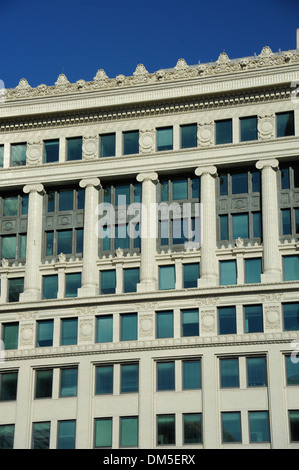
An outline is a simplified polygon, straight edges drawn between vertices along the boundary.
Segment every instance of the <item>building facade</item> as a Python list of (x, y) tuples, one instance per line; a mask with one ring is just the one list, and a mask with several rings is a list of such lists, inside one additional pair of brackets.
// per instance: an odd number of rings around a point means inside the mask
[(299, 49), (276, 53), (266, 46), (259, 55), (232, 60), (223, 52), (215, 63), (189, 65), (181, 58), (174, 68), (150, 73), (140, 63), (131, 77), (119, 75), (111, 80), (101, 68), (92, 81), (71, 82), (62, 74), (53, 86), (41, 85), (33, 89), (24, 78), (15, 89), (6, 89), (0, 104), (0, 231), (1, 270), (0, 325), (3, 350), (0, 365), (0, 448), (60, 448), (90, 449), (97, 448), (183, 449), (234, 448), (299, 448), (299, 256), (299, 97), (295, 90), (299, 76)]

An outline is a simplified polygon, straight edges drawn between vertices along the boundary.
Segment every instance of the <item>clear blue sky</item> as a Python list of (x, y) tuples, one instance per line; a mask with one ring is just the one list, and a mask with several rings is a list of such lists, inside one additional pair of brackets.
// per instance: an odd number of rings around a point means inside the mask
[(151, 73), (163, 68), (174, 67), (180, 58), (184, 58), (189, 65), (217, 60), (220, 53), (224, 51), (233, 59), (260, 53), (264, 46), (270, 46), (273, 51), (296, 49), (296, 30), (299, 26), (299, 0), (187, 0), (183, 1), (169, 0), (129, 0), (125, 1), (115, 0), (0, 0), (0, 77), (4, 82), (6, 88), (15, 87), (21, 78), (26, 78), (32, 87), (44, 83), (52, 86), (60, 73), (64, 73), (71, 83), (81, 79), (92, 80), (98, 69), (104, 69), (109, 77), (113, 78), (119, 74), (131, 76), (140, 62)]

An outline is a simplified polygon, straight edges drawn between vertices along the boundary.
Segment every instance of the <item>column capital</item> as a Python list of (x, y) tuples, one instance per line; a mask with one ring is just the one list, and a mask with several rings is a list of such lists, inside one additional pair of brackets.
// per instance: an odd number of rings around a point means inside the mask
[(81, 188), (85, 188), (89, 186), (93, 186), (96, 188), (101, 187), (100, 179), (98, 178), (84, 178), (86, 179), (82, 179), (79, 183), (79, 185)]
[(154, 172), (149, 172), (139, 173), (136, 178), (138, 182), (142, 182), (148, 180), (153, 181), (151, 182), (157, 183), (158, 181), (158, 175), (157, 173), (153, 171)]
[(212, 176), (216, 176), (217, 174), (217, 168), (213, 165), (209, 165), (211, 166), (207, 166), (197, 167), (195, 170), (195, 174), (198, 176), (200, 176), (207, 173), (211, 175)]
[(44, 193), (45, 192), (43, 184), (39, 183), (35, 184), (28, 184), (24, 186), (23, 191), (26, 194), (28, 194), (32, 192)]
[(255, 165), (257, 169), (262, 170), (263, 168), (270, 167), (274, 169), (278, 169), (279, 165), (279, 161), (278, 160), (273, 158), (274, 159), (270, 159), (260, 160)]

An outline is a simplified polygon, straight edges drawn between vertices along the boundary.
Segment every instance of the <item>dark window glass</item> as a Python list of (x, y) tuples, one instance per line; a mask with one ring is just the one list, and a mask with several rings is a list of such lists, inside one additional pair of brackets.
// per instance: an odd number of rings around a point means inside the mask
[(263, 332), (263, 310), (262, 305), (254, 305), (252, 306), (247, 306), (244, 308), (245, 324), (245, 333), (262, 332)]
[(100, 138), (100, 157), (106, 157), (115, 156), (115, 153), (116, 137), (115, 133), (111, 133), (109, 134), (101, 135)]
[(220, 218), (220, 240), (227, 240), (229, 239), (228, 222), (228, 215), (221, 215)]
[(299, 385), (299, 364), (298, 359), (294, 360), (291, 356), (286, 356), (285, 361), (286, 359), (286, 377), (287, 385)]
[(12, 144), (11, 147), (11, 165), (12, 167), (17, 166), (22, 166), (26, 165), (26, 157), (27, 147), (26, 143), (22, 143), (20, 144)]
[(291, 217), (291, 210), (289, 209), (283, 209), (281, 210), (282, 220), (282, 231), (283, 235), (288, 235), (292, 234)]
[(0, 401), (3, 401), (16, 400), (17, 394), (17, 389), (18, 373), (16, 372), (10, 372), (6, 373), (2, 372), (0, 376)]
[(284, 256), (283, 259), (284, 277), (284, 281), (290, 281), (299, 280), (299, 256), (295, 255), (291, 256)]
[(53, 256), (54, 250), (54, 232), (52, 231), (50, 232), (46, 232), (46, 242), (45, 240), (46, 248), (46, 256)]
[(61, 345), (70, 345), (77, 344), (78, 330), (78, 319), (76, 318), (67, 318), (61, 320)]
[(59, 211), (69, 211), (73, 210), (74, 206), (74, 194), (73, 190), (69, 189), (71, 190), (60, 190), (59, 193)]
[(134, 447), (138, 446), (138, 417), (121, 417), (120, 420), (120, 447)]
[(108, 270), (106, 271), (101, 271), (101, 293), (104, 294), (113, 294), (115, 293), (116, 285), (116, 271), (114, 270)]
[(277, 137), (282, 137), (291, 136), (295, 134), (294, 119), (294, 112), (292, 111), (290, 112), (280, 113), (276, 115), (276, 123), (277, 127), (276, 132)]
[(113, 365), (110, 365), (106, 366), (100, 366), (96, 368), (96, 394), (113, 394)]
[(183, 433), (184, 437), (184, 444), (201, 444), (202, 442), (202, 415), (199, 413), (195, 413), (191, 414), (184, 414), (183, 417), (183, 425), (184, 429)]
[(49, 449), (50, 447), (50, 422), (36, 422), (38, 423), (33, 423), (32, 440), (32, 444), (31, 448), (34, 449)]
[(97, 319), (97, 342), (101, 343), (104, 342), (112, 342), (113, 340), (113, 315), (102, 315), (104, 316), (99, 316)]
[(42, 321), (38, 321), (37, 342), (37, 347), (45, 347), (52, 346), (53, 344), (53, 334), (54, 324), (53, 320), (40, 320)]
[(136, 131), (132, 131), (124, 132), (123, 135), (123, 154), (125, 155), (134, 154), (138, 154), (139, 152), (139, 132), (138, 130)]
[(57, 298), (58, 288), (58, 275), (46, 275), (48, 276), (43, 276), (43, 299), (53, 299)]
[(66, 397), (77, 396), (77, 386), (78, 372), (78, 368), (76, 367), (74, 368), (69, 368), (61, 369), (60, 386), (60, 397)]
[(248, 141), (257, 140), (258, 136), (257, 129), (257, 118), (258, 117), (254, 116), (253, 117), (249, 117), (243, 118), (240, 119), (241, 131), (241, 141)]
[(18, 302), (19, 300), (19, 295), (23, 292), (24, 286), (24, 278), (11, 278), (13, 279), (9, 279), (9, 286), (8, 301), (11, 302)]
[(78, 290), (81, 286), (81, 273), (73, 273), (69, 274), (66, 274), (66, 287), (65, 296), (68, 297), (77, 297), (78, 291)]
[(241, 194), (248, 193), (248, 174), (247, 172), (245, 173), (233, 173), (231, 176), (232, 190), (232, 194)]
[(157, 390), (160, 391), (171, 390), (175, 390), (175, 362), (160, 362), (162, 363), (157, 363)]
[(4, 158), (4, 145), (0, 145), (0, 168), (3, 168)]
[(247, 371), (248, 383), (248, 387), (267, 386), (266, 360), (264, 357), (248, 357), (247, 360)]
[(268, 411), (256, 411), (254, 412), (249, 412), (249, 416), (250, 438), (250, 442), (270, 442), (269, 423), (269, 416)]
[(14, 425), (0, 425), (0, 449), (13, 449), (14, 441)]
[(200, 389), (201, 387), (201, 364), (200, 360), (193, 360), (191, 361), (183, 361), (183, 388), (184, 390), (193, 389)]
[(290, 189), (290, 173), (289, 168), (282, 168), (280, 169), (281, 181), (281, 188), (282, 190), (286, 189)]
[(76, 425), (76, 421), (74, 420), (70, 420), (68, 421), (59, 421), (58, 424), (58, 441), (57, 448), (60, 449), (75, 449), (75, 443)]
[(228, 194), (228, 175), (226, 174), (221, 174), (221, 172), (219, 176), (220, 184), (220, 196), (224, 196)]
[(58, 238), (58, 243), (57, 252), (58, 254), (62, 253), (66, 255), (68, 254), (72, 254), (72, 244), (73, 232), (70, 228), (69, 230), (61, 230), (57, 232)]
[(124, 292), (127, 293), (132, 292), (136, 292), (137, 290), (137, 285), (139, 282), (139, 268), (131, 268), (129, 269), (125, 269), (124, 272)]
[(284, 330), (287, 331), (294, 331), (299, 330), (299, 303), (286, 303), (288, 304), (283, 304), (283, 310), (284, 326)]
[(121, 317), (121, 341), (124, 341), (137, 340), (138, 336), (138, 319), (137, 314), (122, 314)]
[(187, 264), (183, 264), (183, 287), (186, 288), (193, 288), (197, 287), (197, 283), (199, 278), (199, 263), (191, 263)]
[(51, 398), (52, 396), (53, 369), (49, 369), (47, 370), (40, 370), (36, 371), (36, 379), (35, 398)]
[(156, 337), (159, 338), (172, 338), (174, 333), (173, 328), (173, 312), (171, 311), (165, 311), (161, 312), (156, 313)]
[(220, 307), (219, 309), (218, 307), (219, 323), (219, 334), (235, 334), (236, 332), (236, 311), (235, 307)]
[(246, 259), (245, 262), (245, 283), (260, 283), (261, 281), (262, 267), (262, 259), (260, 258), (253, 258), (251, 259)]
[(232, 285), (237, 284), (237, 268), (236, 261), (232, 260), (234, 261), (220, 261), (220, 284), (223, 285)]
[(290, 432), (290, 441), (293, 442), (299, 442), (299, 411), (297, 410), (295, 411), (289, 411)]
[(157, 418), (157, 445), (175, 445), (175, 415), (158, 415)]
[(157, 151), (161, 151), (172, 150), (173, 148), (173, 128), (171, 127), (165, 127), (167, 128), (163, 128), (157, 129)]
[(16, 349), (18, 348), (18, 344), (19, 324), (16, 322), (12, 322), (14, 323), (9, 323), (3, 324), (3, 338), (4, 348), (5, 350)]
[(220, 361), (221, 377), (221, 387), (224, 388), (238, 388), (239, 386), (239, 362), (238, 358), (234, 358), (230, 359), (221, 359)]
[(10, 235), (6, 236), (2, 236), (1, 239), (1, 258), (4, 259), (14, 259), (16, 258), (17, 240), (17, 236), (15, 235)]
[(183, 337), (190, 336), (198, 336), (199, 334), (199, 314), (198, 309), (187, 309), (189, 310), (184, 310), (181, 312), (182, 318), (182, 329), (181, 333)]
[(138, 364), (125, 364), (121, 365), (121, 393), (139, 392), (138, 391), (138, 384), (139, 368)]
[(79, 229), (76, 229), (76, 253), (83, 253), (83, 240), (84, 232), (83, 228)]
[(226, 412), (222, 414), (222, 443), (239, 443), (242, 441), (241, 434), (241, 416), (240, 412)]
[(258, 194), (261, 190), (261, 175), (260, 171), (252, 171), (251, 175), (252, 185), (252, 192), (258, 192)]
[(256, 238), (261, 238), (262, 236), (262, 229), (261, 216), (261, 212), (253, 212), (253, 237)]
[(159, 286), (160, 290), (176, 289), (175, 288), (175, 267), (176, 266), (173, 265), (169, 266), (160, 266), (159, 269)]
[(216, 140), (216, 145), (231, 143), (232, 143), (232, 122), (231, 118), (226, 120), (217, 121), (215, 122)]
[(244, 239), (250, 238), (249, 237), (249, 214), (245, 213), (241, 213), (243, 214), (234, 214), (233, 213), (232, 218), (233, 238), (236, 239), (240, 237)]
[(188, 148), (197, 147), (197, 124), (189, 124), (187, 125), (182, 125), (181, 128), (181, 148)]
[(188, 199), (188, 180), (186, 179), (178, 179), (172, 181), (172, 199), (175, 200), (183, 200)]
[(44, 142), (44, 163), (49, 163), (58, 162), (59, 160), (59, 139), (54, 139), (56, 140), (49, 140)]
[(82, 159), (82, 137), (76, 137), (74, 138), (68, 138), (67, 141), (67, 161), (80, 160)]
[(95, 420), (95, 448), (110, 447), (112, 446), (112, 418), (101, 418)]

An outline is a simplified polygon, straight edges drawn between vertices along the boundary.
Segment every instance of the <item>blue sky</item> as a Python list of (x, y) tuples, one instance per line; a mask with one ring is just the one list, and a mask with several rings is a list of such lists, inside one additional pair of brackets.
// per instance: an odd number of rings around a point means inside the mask
[(115, 1), (91, 0), (0, 0), (0, 77), (7, 88), (16, 87), (21, 78), (26, 78), (33, 88), (43, 83), (53, 86), (59, 74), (64, 73), (71, 83), (81, 79), (92, 80), (98, 69), (103, 69), (111, 79), (121, 73), (128, 76), (133, 74), (138, 64), (142, 63), (150, 73), (163, 68), (174, 67), (180, 58), (184, 58), (189, 65), (217, 60), (220, 53), (224, 51), (233, 59), (260, 53), (264, 46), (270, 46), (273, 51), (296, 49), (296, 30), (299, 26), (299, 0), (187, 0), (183, 1), (155, 0), (148, 2), (140, 0)]

